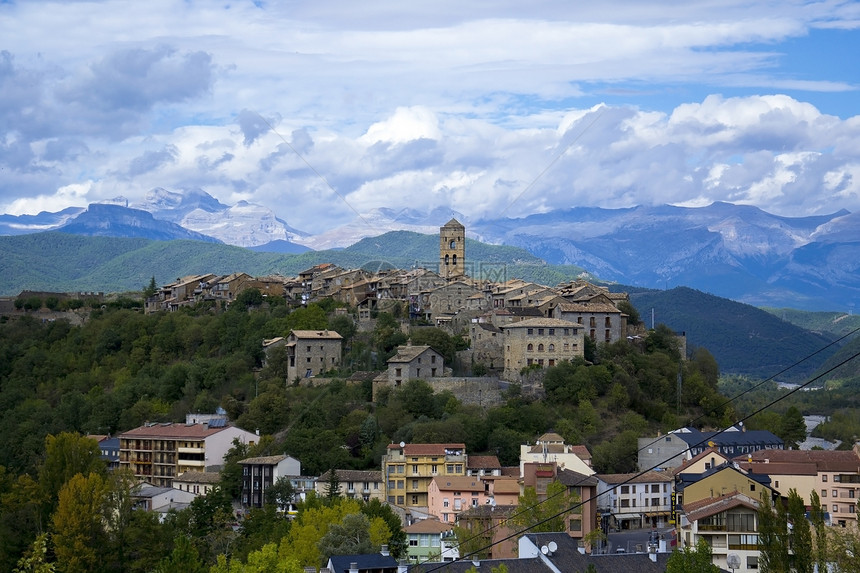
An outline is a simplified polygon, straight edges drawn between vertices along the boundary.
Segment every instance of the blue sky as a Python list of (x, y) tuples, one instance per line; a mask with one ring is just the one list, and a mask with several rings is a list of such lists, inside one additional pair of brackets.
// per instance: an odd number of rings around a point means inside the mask
[(134, 207), (150, 189), (203, 189), (228, 205), (246, 201), (268, 207), (294, 227), (317, 234), (377, 208), (450, 209), (470, 218), (517, 216), (575, 206), (626, 207), (645, 204), (706, 205), (716, 200), (755, 205), (777, 215), (796, 216), (860, 210), (860, 5), (856, 2), (755, 1), (655, 2), (611, 0), (592, 6), (560, 1), (410, 2), (388, 0), (366, 3), (331, 0), (284, 2), (106, 1), (84, 2), (0, 2), (0, 213), (31, 214), (123, 197)]

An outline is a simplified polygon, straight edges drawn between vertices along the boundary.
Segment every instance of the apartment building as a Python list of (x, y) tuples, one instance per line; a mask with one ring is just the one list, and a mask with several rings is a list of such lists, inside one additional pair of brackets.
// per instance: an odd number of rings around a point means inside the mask
[(259, 508), (266, 503), (266, 491), (282, 477), (300, 476), (301, 472), (301, 465), (298, 459), (286, 455), (275, 455), (249, 458), (238, 461), (242, 468), (242, 482), (241, 501), (243, 506)]
[(386, 498), (390, 504), (399, 506), (413, 512), (426, 514), (428, 507), (428, 492), (430, 483), (436, 476), (466, 476), (467, 456), (465, 452), (465, 444), (460, 443), (444, 444), (389, 444), (382, 460), (382, 468), (386, 486)]
[[(357, 499), (368, 502), (375, 498), (384, 503), (385, 499), (385, 489), (381, 471), (375, 470), (347, 470), (339, 469), (335, 471), (339, 486), (339, 495), (344, 498)], [(331, 470), (327, 470), (315, 480), (315, 491), (318, 496), (323, 497), (328, 493), (328, 488), (331, 481)]]
[(251, 446), (259, 439), (258, 435), (227, 424), (223, 419), (198, 424), (168, 423), (148, 423), (119, 435), (120, 443), (120, 467), (130, 469), (135, 476), (156, 486), (172, 488), (176, 477), (185, 472), (202, 471), (213, 466), (220, 466), (234, 439)]

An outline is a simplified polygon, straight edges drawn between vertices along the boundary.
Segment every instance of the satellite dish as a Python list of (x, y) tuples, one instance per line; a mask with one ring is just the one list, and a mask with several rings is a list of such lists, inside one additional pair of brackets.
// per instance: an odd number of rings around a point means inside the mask
[(552, 541), (550, 541), (548, 545), (548, 548), (551, 553), (555, 552), (558, 549), (557, 544), (556, 542)]
[(400, 445), (401, 448), (405, 447), (405, 442), (403, 441), (401, 441), (399, 445)]
[(730, 553), (727, 557), (727, 564), (730, 569), (734, 570), (740, 568), (741, 564), (741, 560), (738, 554)]
[(545, 555), (549, 554), (549, 550), (547, 546), (545, 545), (541, 547), (541, 552)]

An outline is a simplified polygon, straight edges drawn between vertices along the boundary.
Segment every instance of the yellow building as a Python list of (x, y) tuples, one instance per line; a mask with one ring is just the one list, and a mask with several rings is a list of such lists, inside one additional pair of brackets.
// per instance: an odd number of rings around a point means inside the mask
[(465, 444), (460, 443), (448, 444), (401, 444), (390, 444), (382, 460), (382, 467), (386, 488), (386, 497), (389, 503), (420, 513), (426, 513), (428, 509), (428, 488), (433, 478), (439, 476), (466, 476), (467, 456), (465, 452)]

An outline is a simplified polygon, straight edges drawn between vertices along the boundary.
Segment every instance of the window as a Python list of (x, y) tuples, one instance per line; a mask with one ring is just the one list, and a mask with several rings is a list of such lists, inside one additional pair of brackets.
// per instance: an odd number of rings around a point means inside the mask
[(418, 465), (414, 464), (412, 466), (412, 473), (414, 474), (418, 474), (419, 472)]
[(550, 336), (554, 336), (555, 334), (555, 330), (554, 328), (550, 328), (549, 330), (548, 328), (548, 335)]
[(838, 506), (837, 504), (833, 504), (832, 507), (832, 513), (838, 513)]
[(409, 546), (412, 547), (417, 547), (418, 545), (418, 540), (416, 536), (410, 535), (409, 542)]
[(838, 490), (834, 489), (832, 491), (832, 495), (834, 498), (838, 498), (839, 497)]
[(412, 503), (413, 505), (417, 505), (418, 503), (418, 496), (416, 495), (412, 495)]
[(527, 351), (531, 351), (530, 352), (534, 350), (534, 345), (531, 343), (530, 342), (527, 346)]
[(417, 479), (413, 479), (412, 482), (412, 488), (413, 490), (417, 490), (418, 488), (418, 481)]
[(399, 505), (403, 505), (404, 503), (404, 496), (400, 495), (401, 496), (397, 496), (397, 500), (396, 504)]
[(448, 508), (449, 506), (449, 500), (448, 498), (444, 498), (443, 501), (443, 506), (444, 508)]
[(747, 569), (753, 570), (757, 570), (759, 568), (758, 565), (758, 556), (747, 556)]
[(579, 518), (572, 518), (569, 522), (569, 529), (572, 531), (581, 531), (582, 529), (582, 520)]
[(823, 498), (827, 497), (827, 491), (826, 489), (822, 489), (821, 492), (821, 497)]
[(825, 474), (823, 474), (822, 477), (822, 482), (825, 482), (825, 484), (828, 480), (828, 476)]
[(544, 352), (544, 346), (543, 344), (539, 344), (538, 347), (538, 352)]
[(532, 328), (528, 328), (527, 331), (527, 335), (533, 335), (534, 331), (534, 329)]
[(397, 489), (403, 489), (405, 488), (405, 484), (404, 480), (397, 480)]
[(539, 328), (538, 331), (538, 335), (543, 336), (544, 334), (544, 330), (543, 328)]
[(548, 347), (548, 351), (550, 352), (554, 352), (555, 350), (554, 344), (549, 344)]

